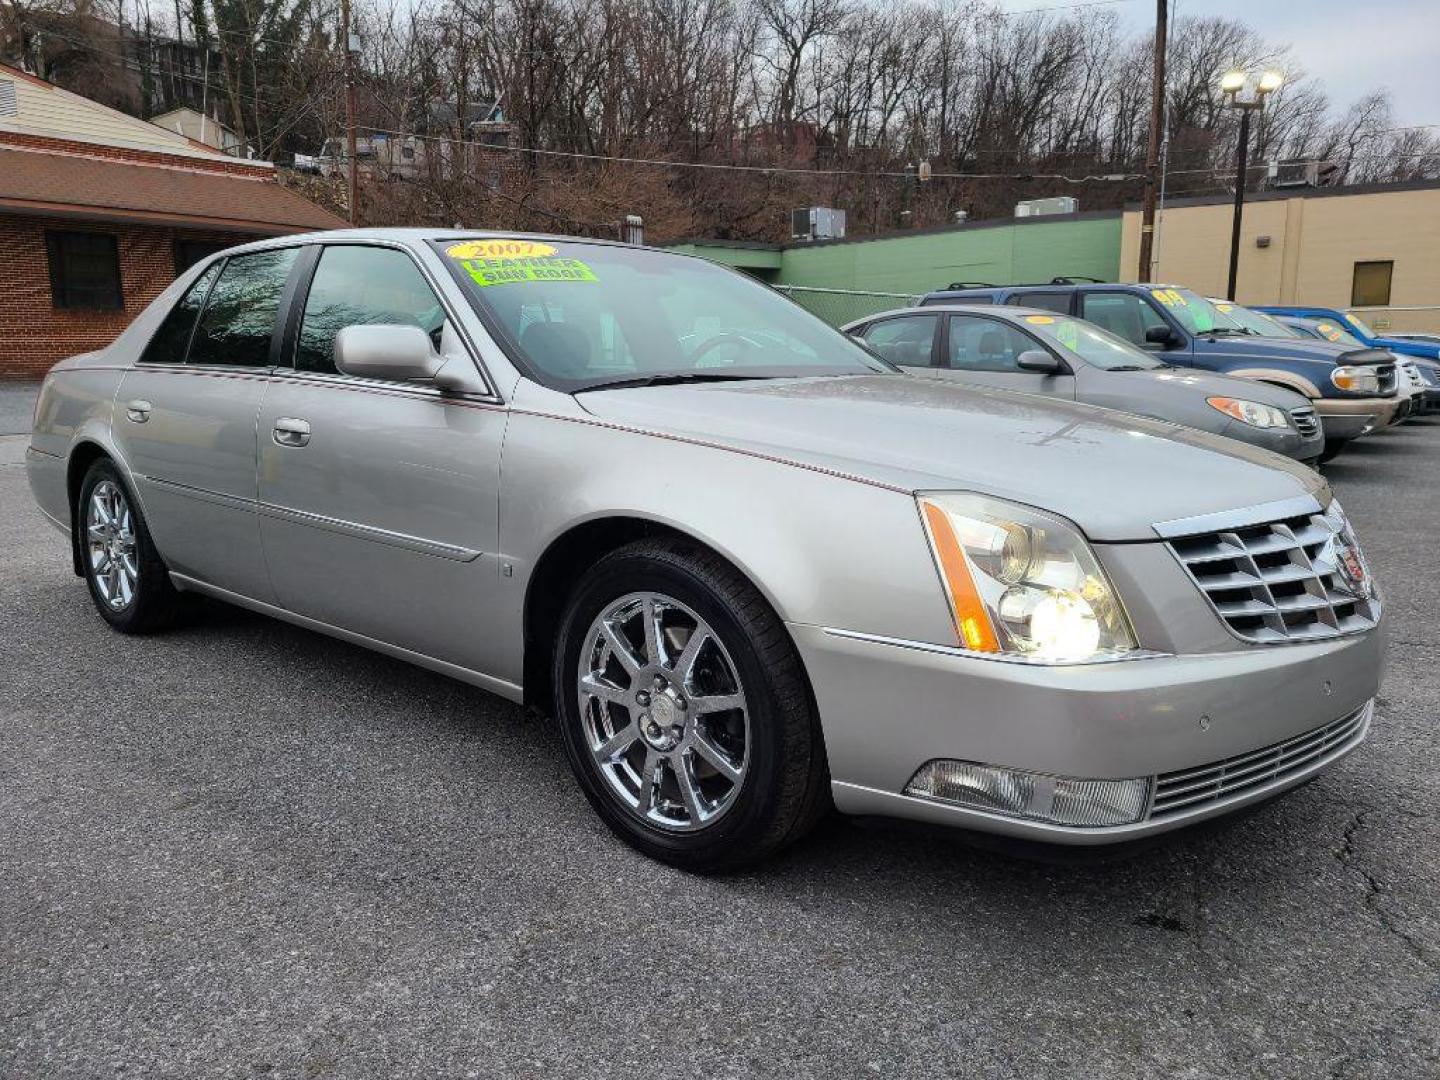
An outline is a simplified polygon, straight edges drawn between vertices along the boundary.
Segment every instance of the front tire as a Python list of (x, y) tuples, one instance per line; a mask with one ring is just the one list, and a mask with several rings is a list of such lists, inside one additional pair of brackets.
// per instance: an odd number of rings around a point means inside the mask
[(828, 779), (819, 727), (797, 653), (782, 623), (756, 589), (728, 563), (694, 544), (669, 539), (639, 541), (602, 558), (579, 582), (563, 616), (554, 669), (555, 709), (567, 754), (583, 791), (603, 820), (618, 836), (647, 855), (689, 871), (720, 872), (760, 860), (803, 836), (828, 809)]
[(1322, 464), (1327, 463), (1337, 456), (1349, 443), (1351, 439), (1327, 438), (1324, 443), (1324, 448), (1318, 460)]
[(86, 472), (75, 511), (84, 576), (97, 611), (111, 627), (125, 634), (144, 634), (166, 629), (180, 621), (184, 599), (170, 581), (167, 569), (155, 549), (141, 511), (115, 465), (107, 459), (99, 459)]

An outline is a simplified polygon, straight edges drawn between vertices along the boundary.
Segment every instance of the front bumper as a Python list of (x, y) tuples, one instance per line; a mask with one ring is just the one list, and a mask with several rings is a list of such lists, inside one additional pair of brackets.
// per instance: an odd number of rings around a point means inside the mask
[(1323, 451), (1325, 437), (1323, 425), (1311, 436), (1302, 435), (1294, 426), (1277, 429), (1260, 429), (1231, 420), (1221, 433), (1226, 436), (1304, 462), (1310, 462), (1319, 458)]
[(1235, 795), (1127, 825), (1080, 828), (1003, 816), (902, 794), (909, 780), (924, 763), (937, 759), (961, 760), (1080, 779), (1150, 778), (1210, 765), (1284, 742), (1365, 709), (1377, 691), (1383, 660), (1383, 628), (1347, 637), (1300, 644), (1252, 646), (1198, 655), (1158, 656), (1104, 664), (1046, 667), (978, 658), (944, 647), (880, 639), (812, 626), (790, 625), (814, 689), (824, 730), (836, 805), (842, 812), (907, 818), (1056, 843), (1099, 845), (1162, 832), (1237, 809), (1304, 781), (1359, 744), (1368, 728), (1368, 711), (1355, 738), (1333, 747), (1307, 767)]
[(1400, 404), (1398, 398), (1375, 398), (1354, 399), (1320, 398), (1311, 401), (1321, 419), (1323, 432), (1326, 439), (1353, 439), (1372, 431), (1381, 429), (1392, 423)]

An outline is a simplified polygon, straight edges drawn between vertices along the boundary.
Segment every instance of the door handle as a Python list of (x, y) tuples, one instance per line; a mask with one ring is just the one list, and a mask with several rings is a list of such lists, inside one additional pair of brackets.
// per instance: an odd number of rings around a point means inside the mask
[(153, 406), (148, 400), (136, 399), (127, 403), (126, 410), (127, 418), (134, 423), (145, 423), (148, 419)]
[(310, 441), (311, 429), (308, 421), (298, 418), (281, 417), (276, 419), (273, 428), (272, 436), (275, 443), (284, 447), (296, 447), (305, 446)]

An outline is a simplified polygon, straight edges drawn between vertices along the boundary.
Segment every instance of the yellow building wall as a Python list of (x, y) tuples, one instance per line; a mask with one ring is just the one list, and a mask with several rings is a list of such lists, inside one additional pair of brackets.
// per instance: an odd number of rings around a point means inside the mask
[[(1358, 309), (1378, 330), (1440, 330), (1440, 188), (1420, 190), (1268, 200), (1246, 203), (1242, 224), (1236, 300), (1249, 304), (1309, 304), (1348, 308), (1356, 261), (1394, 261), (1390, 307)], [(1223, 296), (1227, 281), (1232, 204), (1172, 207), (1162, 212), (1157, 229), (1157, 261), (1152, 280), (1188, 286), (1205, 295)], [(1136, 210), (1124, 213), (1121, 241), (1121, 271), (1124, 281), (1137, 280), (1140, 213)], [(1270, 237), (1268, 248), (1256, 246), (1260, 236)]]

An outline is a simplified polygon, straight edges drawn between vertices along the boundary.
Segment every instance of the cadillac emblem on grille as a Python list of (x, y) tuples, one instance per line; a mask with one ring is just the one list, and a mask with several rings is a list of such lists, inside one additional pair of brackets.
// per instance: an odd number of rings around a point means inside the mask
[(1351, 595), (1361, 599), (1370, 597), (1374, 591), (1367, 565), (1347, 524), (1342, 525), (1335, 538), (1335, 560), (1342, 584)]

